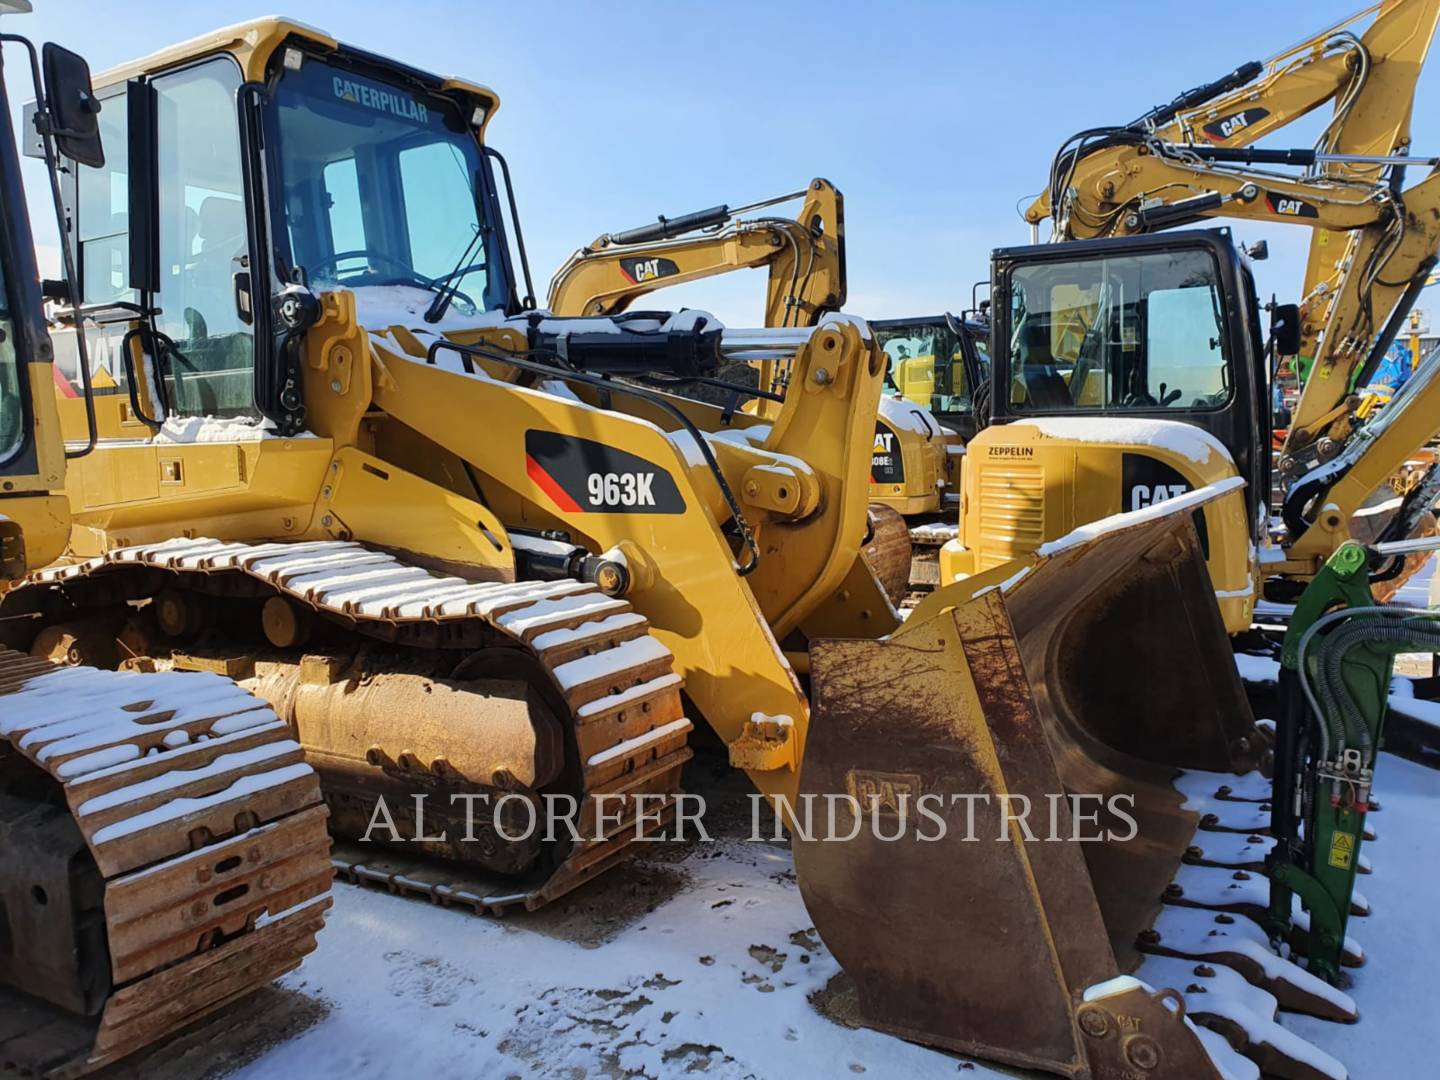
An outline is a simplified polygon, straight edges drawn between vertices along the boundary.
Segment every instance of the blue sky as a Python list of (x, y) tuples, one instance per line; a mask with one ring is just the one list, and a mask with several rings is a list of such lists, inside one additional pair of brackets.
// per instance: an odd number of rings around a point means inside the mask
[[(35, 0), (35, 14), (4, 19), (4, 30), (62, 44), (87, 56), (96, 72), (209, 29), (279, 10), (356, 45), (420, 67), (465, 76), (496, 88), (503, 102), (488, 137), (510, 160), (538, 290), (571, 251), (597, 234), (720, 203), (738, 205), (803, 186), (813, 176), (826, 176), (845, 193), (851, 312), (877, 318), (964, 308), (974, 281), (987, 275), (989, 249), (1029, 239), (1016, 207), (1043, 186), (1055, 146), (1076, 129), (1129, 119), (1180, 91), (1289, 46), (1361, 6), (1358, 0), (1211, 0), (1201, 6), (1151, 0), (956, 2), (835, 0), (823, 6), (765, 2), (437, 2), (187, 2)], [(732, 325), (758, 322), (764, 281), (747, 272), (662, 293), (656, 303), (707, 307)], [(1262, 290), (1297, 299), (1308, 230), (1241, 225), (1241, 240), (1270, 239), (1271, 259), (1257, 269)], [(1439, 61), (1421, 79), (1413, 128), (1417, 153), (1440, 154)], [(6, 49), (12, 101), (30, 97), (17, 52)], [(1304, 122), (1282, 132), (1279, 145), (1309, 145), (1318, 125)], [(53, 245), (54, 229), (37, 214), (38, 243)]]

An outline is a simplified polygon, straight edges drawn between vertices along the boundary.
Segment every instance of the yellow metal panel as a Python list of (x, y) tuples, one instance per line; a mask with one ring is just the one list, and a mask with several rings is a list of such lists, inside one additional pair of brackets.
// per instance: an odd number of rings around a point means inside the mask
[[(960, 543), (949, 544), (941, 551), (942, 582), (954, 581), (959, 575), (983, 572), (1021, 557), (1085, 524), (1138, 508), (1124, 488), (1123, 457), (1136, 454), (1167, 466), (1195, 490), (1235, 476), (1229, 455), (1214, 451), (1202, 464), (1167, 446), (1108, 440), (1103, 435), (1103, 424), (1093, 436), (1061, 438), (1045, 435), (1037, 425), (1017, 423), (987, 427), (968, 444), (965, 458)], [(1250, 533), (1243, 494), (1236, 490), (1202, 509), (1209, 555), (1207, 563), (1227, 627), (1232, 633), (1248, 628), (1255, 598)], [(1172, 496), (1173, 492), (1150, 495), (1140, 506)]]
[[(468, 377), (393, 355), (383, 359), (387, 375), (377, 381), (376, 404), (399, 422), (428, 433), (439, 446), (474, 465), (489, 502), (509, 524), (560, 526), (593, 551), (604, 551), (630, 539), (627, 557), (637, 584), (627, 598), (648, 618), (657, 637), (673, 652), (688, 695), (727, 744), (741, 737), (753, 715), (788, 716), (793, 722), (793, 743), (783, 756), (788, 761), (802, 760), (809, 706), (746, 580), (734, 570), (734, 557), (696, 488), (697, 479), (676, 447), (656, 424), (480, 376)], [(641, 457), (673, 482), (687, 510), (682, 513), (618, 513), (560, 505), (534, 477), (527, 463), (526, 432), (558, 432)], [(759, 790), (769, 794), (795, 794), (796, 773), (788, 767), (750, 773)], [(823, 564), (795, 587), (829, 579), (829, 569)], [(873, 403), (862, 415), (865, 429), (873, 425)], [(863, 485), (856, 484), (859, 515), (864, 514)], [(868, 432), (862, 432), (861, 466), (869, 446)], [(854, 529), (857, 548), (864, 520)], [(797, 541), (797, 558), (809, 550)], [(840, 567), (840, 581), (851, 567)]]
[(488, 509), (359, 450), (345, 449), (336, 454), (321, 492), (319, 525), (331, 534), (405, 552), (415, 562), (471, 579), (514, 580), (514, 555), (502, 524)]
[(250, 442), (185, 444), (165, 443), (102, 444), (95, 453), (71, 463), (69, 488), (77, 523), (72, 543), (77, 554), (93, 554), (113, 547), (186, 535), (231, 539), (281, 538), (301, 534), (310, 527), (334, 448), (329, 439), (303, 437), (290, 439), (271, 438)]
[(3, 549), (3, 566), (0, 570), (0, 594), (8, 582), (21, 577), (28, 571), (42, 567), (52, 562), (63, 553), (70, 530), (69, 504), (63, 495), (26, 495), (21, 497), (0, 499), (0, 545)]

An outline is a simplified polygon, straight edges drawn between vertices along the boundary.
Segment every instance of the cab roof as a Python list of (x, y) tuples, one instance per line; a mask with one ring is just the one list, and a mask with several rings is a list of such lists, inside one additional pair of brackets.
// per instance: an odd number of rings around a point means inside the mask
[(280, 16), (269, 16), (221, 28), (165, 48), (139, 59), (102, 72), (94, 78), (95, 88), (103, 89), (142, 75), (151, 75), (204, 56), (225, 52), (236, 57), (247, 80), (261, 80), (274, 51), (289, 39), (302, 38), (326, 50), (335, 50), (420, 77), (442, 91), (459, 91), (487, 100), (486, 124), (500, 104), (495, 91), (481, 84), (451, 76), (438, 76), (396, 60), (343, 44), (323, 30)]

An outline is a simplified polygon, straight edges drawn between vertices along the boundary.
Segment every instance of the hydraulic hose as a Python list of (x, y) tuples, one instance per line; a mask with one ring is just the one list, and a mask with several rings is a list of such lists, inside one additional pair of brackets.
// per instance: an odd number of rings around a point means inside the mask
[(1372, 736), (1358, 705), (1344, 680), (1342, 666), (1346, 655), (1357, 645), (1364, 644), (1391, 655), (1411, 651), (1440, 652), (1440, 626), (1432, 619), (1408, 619), (1398, 623), (1388, 620), (1362, 618), (1348, 623), (1322, 640), (1317, 655), (1317, 675), (1322, 693), (1337, 706), (1345, 741), (1341, 749), (1352, 746), (1359, 751), (1367, 766), (1373, 758), (1374, 748)]
[(1422, 610), (1377, 605), (1363, 608), (1347, 608), (1329, 612), (1316, 620), (1304, 633), (1298, 643), (1296, 665), (1302, 689), (1316, 721), (1316, 730), (1319, 740), (1319, 759), (1329, 760), (1331, 743), (1343, 743), (1344, 736), (1343, 726), (1333, 710), (1322, 709), (1307, 673), (1307, 655), (1311, 642), (1322, 629), (1341, 620), (1362, 616), (1376, 616), (1382, 618), (1407, 618), (1428, 614)]
[[(1304, 633), (1297, 648), (1297, 663), (1304, 692), (1316, 719), (1316, 729), (1320, 739), (1319, 758), (1324, 761), (1352, 746), (1360, 750), (1367, 765), (1374, 755), (1373, 739), (1339, 670), (1344, 657), (1357, 643), (1384, 642), (1390, 655), (1408, 651), (1440, 651), (1440, 614), (1422, 609), (1375, 606), (1335, 610), (1321, 617)], [(1307, 656), (1312, 642), (1321, 630), (1340, 621), (1358, 620), (1319, 640), (1314, 678), (1309, 675)]]

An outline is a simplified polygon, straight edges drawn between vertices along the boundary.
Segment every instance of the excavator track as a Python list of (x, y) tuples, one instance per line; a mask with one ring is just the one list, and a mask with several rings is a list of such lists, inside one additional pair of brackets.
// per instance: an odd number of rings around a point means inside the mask
[(0, 1049), (0, 1073), (61, 1077), (80, 1076), (148, 1046), (294, 969), (312, 949), (328, 908), (332, 871), (318, 778), (274, 710), (226, 679), (199, 673), (137, 673), (66, 667), (0, 648)]
[[(255, 648), (237, 644), (233, 631), (199, 631), (127, 663), (206, 667), (226, 672), (273, 705), (293, 726), (319, 774), (337, 842), (332, 862), (343, 879), (491, 915), (518, 907), (536, 909), (623, 860), (630, 844), (673, 820), (692, 723), (685, 718), (672, 656), (628, 603), (579, 581), (478, 582), (443, 576), (351, 541), (252, 544), (179, 538), (41, 571), (17, 592), (60, 590), (73, 606), (92, 611), (96, 594), (168, 606), (172, 623), (190, 621), (199, 607), (229, 604), (260, 615), (251, 628), (285, 624)], [(549, 829), (555, 842), (511, 841), (511, 836), (548, 811), (551, 798), (571, 818)], [(478, 826), (449, 813), (446, 803), (464, 795), (485, 796)], [(63, 647), (74, 639), (64, 627), (84, 625), (83, 615), (41, 633), (36, 649)], [(275, 640), (312, 621), (322, 625), (313, 640), (275, 651)], [(386, 817), (377, 817), (377, 792), (386, 802)], [(418, 817), (412, 798), (427, 798)]]

